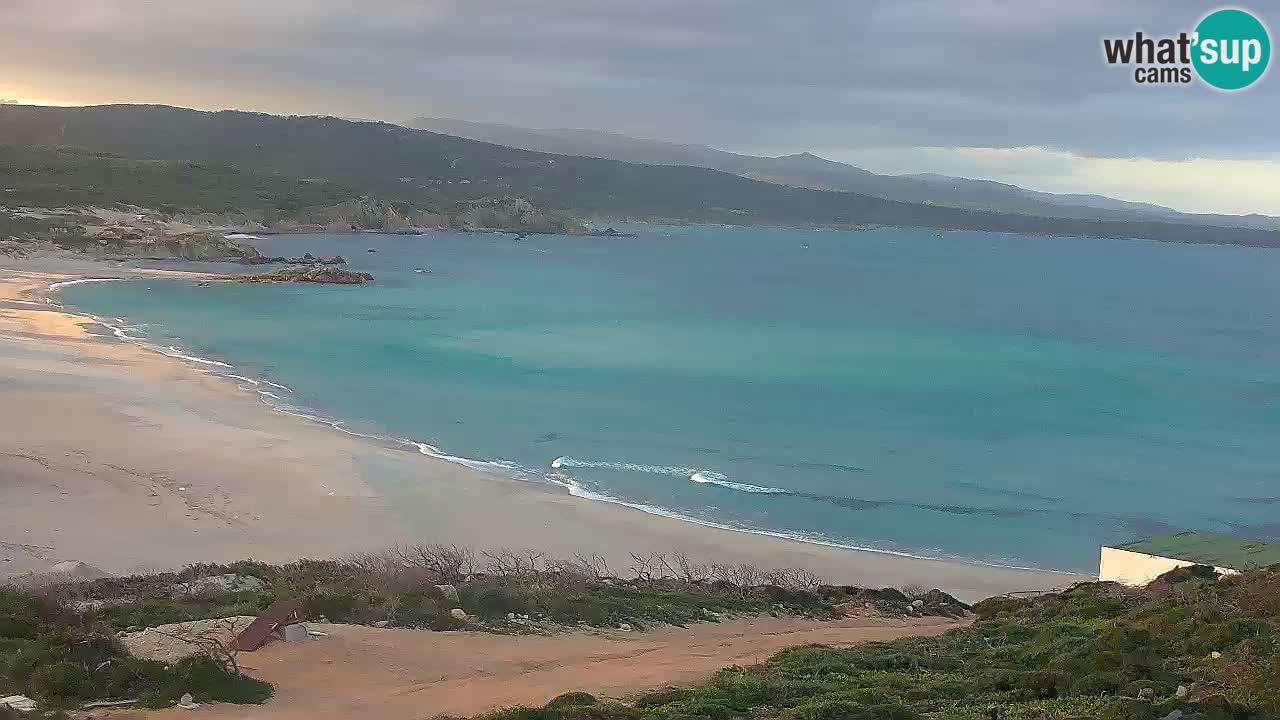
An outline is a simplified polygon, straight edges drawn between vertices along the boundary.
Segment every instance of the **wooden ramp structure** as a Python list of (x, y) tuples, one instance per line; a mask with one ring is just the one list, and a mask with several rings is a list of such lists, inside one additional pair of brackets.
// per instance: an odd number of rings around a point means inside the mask
[(262, 646), (270, 635), (275, 632), (283, 626), (300, 621), (300, 613), (303, 605), (300, 600), (278, 600), (263, 612), (237, 636), (236, 643), (238, 650), (246, 652), (251, 652)]

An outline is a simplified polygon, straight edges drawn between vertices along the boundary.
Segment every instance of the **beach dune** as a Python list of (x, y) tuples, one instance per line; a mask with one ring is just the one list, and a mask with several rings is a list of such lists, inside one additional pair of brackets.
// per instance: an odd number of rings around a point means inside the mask
[(195, 562), (333, 557), (403, 543), (450, 543), (477, 548), (535, 549), (560, 556), (596, 552), (623, 574), (630, 566), (630, 554), (680, 549), (696, 560), (806, 568), (834, 582), (880, 587), (912, 584), (939, 587), (967, 600), (1015, 590), (1044, 590), (1071, 584), (1073, 576), (863, 552), (707, 527), (570, 496), (559, 490), (501, 478), (419, 454), (413, 447), (389, 446), (274, 410), (232, 380), (120, 340), (92, 320), (45, 304), (40, 293), (51, 284), (83, 275), (32, 271), (0, 271), (0, 575), (39, 571), (64, 560), (82, 561), (115, 573), (176, 568)]

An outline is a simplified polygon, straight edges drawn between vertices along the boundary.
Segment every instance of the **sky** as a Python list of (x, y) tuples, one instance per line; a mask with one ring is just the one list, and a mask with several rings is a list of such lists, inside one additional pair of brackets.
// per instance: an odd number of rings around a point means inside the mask
[[(883, 173), (929, 172), (994, 179), (1052, 192), (1092, 192), (1201, 212), (1280, 214), (1280, 75), (1274, 68), (1250, 89), (1229, 94), (1199, 85), (1138, 86), (1129, 70), (1103, 61), (1102, 38), (1190, 31), (1216, 4), (1197, 0), (560, 0), (0, 0), (0, 98), (44, 104), (153, 103), (402, 121), (424, 115), (545, 128), (586, 128), (757, 154), (814, 153)], [(1280, 2), (1256, 0), (1245, 9), (1280, 29)]]

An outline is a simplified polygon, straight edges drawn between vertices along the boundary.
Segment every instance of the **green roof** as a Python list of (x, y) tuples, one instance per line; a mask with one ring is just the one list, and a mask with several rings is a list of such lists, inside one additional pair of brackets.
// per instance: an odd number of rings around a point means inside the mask
[(1259, 542), (1230, 537), (1209, 532), (1185, 532), (1172, 535), (1158, 537), (1118, 546), (1120, 549), (1203, 564), (1240, 570), (1269, 566), (1280, 563), (1280, 545), (1270, 545)]

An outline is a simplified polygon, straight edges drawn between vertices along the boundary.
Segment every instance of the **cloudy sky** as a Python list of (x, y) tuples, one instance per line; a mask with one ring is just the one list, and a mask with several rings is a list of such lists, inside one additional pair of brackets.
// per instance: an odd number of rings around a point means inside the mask
[[(1095, 192), (1198, 211), (1280, 213), (1280, 78), (1274, 70), (1245, 92), (1221, 93), (1199, 86), (1135, 86), (1130, 70), (1104, 65), (1101, 38), (1188, 30), (1216, 4), (1196, 0), (491, 0), (0, 0), (0, 98), (66, 104), (153, 102), (209, 109), (234, 108), (402, 121), (420, 114), (537, 127), (591, 128), (754, 153), (781, 154), (806, 150), (881, 172), (931, 172), (998, 179), (1048, 191)], [(1256, 0), (1251, 10), (1274, 28), (1280, 26), (1280, 5)]]

